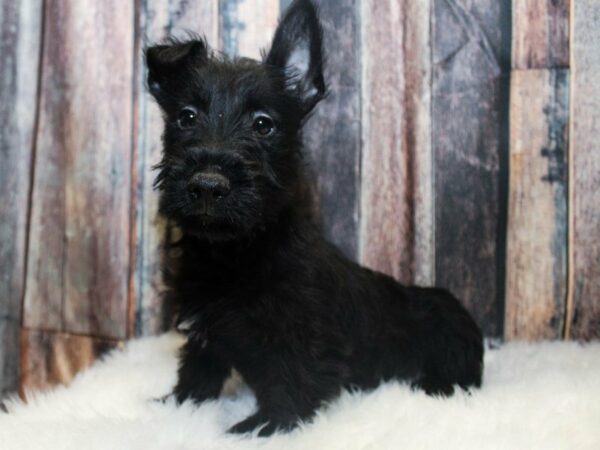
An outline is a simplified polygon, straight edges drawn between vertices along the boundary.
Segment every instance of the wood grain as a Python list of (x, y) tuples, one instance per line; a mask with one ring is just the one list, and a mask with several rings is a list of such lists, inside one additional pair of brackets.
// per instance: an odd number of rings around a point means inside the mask
[(221, 0), (219, 4), (220, 10), (220, 16), (219, 32), (222, 51), (231, 57), (240, 56), (260, 59), (261, 55), (260, 51), (269, 47), (278, 22), (279, 12), (279, 0)]
[(570, 273), (569, 314), (566, 330), (567, 337), (586, 340), (600, 337), (600, 152), (598, 148), (598, 137), (600, 133), (600, 53), (597, 46), (600, 41), (600, 3), (593, 0), (579, 0), (573, 3), (573, 27), (572, 102), (570, 168), (571, 213), (570, 222)]
[(536, 70), (517, 70), (512, 72), (510, 118), (510, 184), (507, 247), (507, 273), (505, 335), (506, 339), (557, 339), (562, 337), (567, 287), (567, 155), (568, 149), (569, 85), (568, 69), (540, 69)]
[(204, 0), (200, 1), (178, 0), (151, 0), (145, 2), (138, 10), (138, 14), (146, 14), (145, 24), (150, 26), (151, 31), (147, 38), (151, 38), (155, 42), (167, 36), (182, 38), (190, 33), (203, 35), (211, 47), (215, 49), (219, 48), (219, 0)]
[(392, 275), (403, 283), (433, 284), (433, 213), (430, 97), (431, 69), (430, 24), (431, 2), (407, 2), (370, 0), (362, 2), (362, 91), (362, 169), (360, 235), (360, 260), (367, 266)]
[(333, 2), (325, 0), (317, 1), (320, 8), (320, 15), (324, 30), (324, 46), (326, 59), (325, 78), (329, 91), (328, 97), (319, 104), (304, 128), (304, 140), (308, 156), (316, 178), (317, 204), (326, 238), (340, 247), (345, 254), (354, 260), (358, 259), (359, 213), (360, 205), (360, 148), (361, 144), (360, 125), (360, 69), (359, 58), (360, 52), (358, 6), (356, 0), (341, 0)]
[(509, 73), (510, 67), (510, 3), (491, 0), (472, 2), (452, 0), (434, 1), (433, 28), (432, 139), (435, 162), (435, 226), (436, 284), (450, 289), (467, 305), (487, 335), (498, 336), (502, 330), (503, 311), (505, 227), (507, 184)]
[(132, 279), (129, 329), (131, 334), (139, 335), (154, 334), (164, 330), (168, 326), (169, 318), (168, 308), (163, 303), (161, 295), (164, 289), (162, 277), (162, 256), (166, 241), (166, 222), (158, 213), (158, 192), (153, 189), (154, 175), (152, 169), (160, 160), (162, 148), (161, 136), (163, 125), (162, 117), (158, 107), (147, 91), (145, 86), (146, 72), (142, 51), (147, 46), (161, 41), (168, 36), (184, 38), (189, 31), (204, 35), (211, 46), (218, 45), (218, 1), (189, 2), (182, 0), (175, 3), (165, 0), (154, 0), (140, 3), (136, 6), (136, 15), (139, 29), (136, 35), (136, 83), (134, 95), (134, 189), (133, 196), (135, 200), (134, 227), (132, 238), (134, 260), (131, 265), (134, 272)]
[(41, 0), (27, 0), (20, 2), (3, 2), (0, 6), (0, 59), (2, 63), (0, 67), (0, 145), (1, 156), (0, 173), (0, 191), (2, 198), (0, 206), (0, 398), (18, 389), (19, 367), (19, 338), (24, 277), (31, 162), (37, 103), (38, 73), (41, 31)]
[(96, 339), (84, 336), (78, 336), (69, 334), (23, 329), (21, 336), (22, 357), (21, 372), (21, 396), (26, 399), (29, 391), (46, 390), (58, 384), (68, 384), (79, 371), (91, 366), (94, 361), (110, 350), (122, 347), (123, 342), (104, 339)]
[(43, 20), (45, 21), (41, 65), (40, 86), (39, 121), (36, 133), (36, 158), (34, 162), (34, 175), (31, 199), (31, 212), (27, 261), (27, 271), (23, 321), (26, 326), (61, 330), (63, 326), (63, 310), (65, 235), (66, 206), (65, 205), (66, 155), (65, 148), (68, 128), (64, 122), (68, 109), (68, 101), (61, 92), (66, 86), (62, 65), (66, 62), (66, 54), (48, 54), (51, 45), (48, 39), (53, 38), (56, 42), (61, 39), (56, 21), (48, 21), (51, 8), (56, 7), (49, 3), (45, 3)]
[(28, 264), (25, 324), (31, 326), (120, 338), (126, 336), (127, 286), (128, 280), (131, 149), (132, 71), (133, 43), (132, 39), (133, 9), (130, 2), (111, 1), (86, 3), (48, 0), (45, 10), (45, 28), (40, 118), (32, 206), (31, 241)]
[(519, 69), (564, 68), (569, 66), (569, 19), (570, 9), (569, 0), (513, 0), (512, 4), (513, 12), (513, 19), (512, 32), (513, 36), (512, 57), (512, 68)]

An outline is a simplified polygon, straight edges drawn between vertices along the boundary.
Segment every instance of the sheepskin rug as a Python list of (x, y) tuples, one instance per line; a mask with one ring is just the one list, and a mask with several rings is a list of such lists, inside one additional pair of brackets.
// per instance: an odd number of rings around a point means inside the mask
[(512, 343), (487, 351), (484, 387), (471, 395), (460, 393), (449, 399), (430, 398), (419, 392), (413, 392), (404, 384), (388, 383), (369, 393), (346, 393), (320, 412), (314, 421), (291, 433), (265, 438), (233, 436), (223, 433), (226, 429), (252, 412), (256, 402), (247, 388), (198, 407), (187, 403), (178, 407), (171, 402), (163, 403), (152, 400), (168, 393), (176, 380), (176, 352), (182, 341), (176, 334), (167, 334), (160, 337), (140, 339), (111, 354), (80, 375), (68, 386), (44, 393), (30, 393), (27, 405), (15, 399), (7, 401), (8, 414), (0, 414), (0, 448), (4, 450), (35, 449), (124, 449), (131, 450), (170, 449), (376, 449), (600, 449), (600, 343), (581, 346), (575, 343)]

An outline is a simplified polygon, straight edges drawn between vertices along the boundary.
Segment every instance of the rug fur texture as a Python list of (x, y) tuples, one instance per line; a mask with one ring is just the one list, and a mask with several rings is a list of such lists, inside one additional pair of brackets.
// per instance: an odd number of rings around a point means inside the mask
[(176, 351), (182, 341), (178, 335), (168, 334), (160, 337), (140, 339), (109, 355), (90, 369), (81, 374), (67, 387), (60, 387), (48, 393), (29, 393), (28, 405), (14, 399), (5, 403), (10, 413), (0, 415), (0, 448), (4, 450), (37, 449), (125, 449), (129, 450), (170, 449), (344, 449), (600, 449), (600, 343), (581, 346), (575, 343), (512, 343), (487, 351), (483, 388), (470, 395), (460, 393), (449, 399), (434, 399), (396, 382), (386, 383), (371, 393), (346, 393), (322, 411), (314, 421), (289, 434), (263, 438), (226, 435), (224, 430), (251, 413), (256, 406), (252, 393), (243, 388), (216, 401), (197, 406), (187, 403), (178, 407), (170, 401), (165, 404), (151, 400), (169, 392), (176, 380)]

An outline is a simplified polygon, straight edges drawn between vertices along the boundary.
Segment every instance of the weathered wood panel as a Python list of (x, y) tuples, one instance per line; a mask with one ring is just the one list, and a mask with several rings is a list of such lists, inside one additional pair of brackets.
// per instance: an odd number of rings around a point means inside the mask
[(24, 276), (31, 161), (37, 104), (38, 70), (41, 29), (41, 0), (29, 0), (20, 2), (1, 2), (0, 7), (0, 59), (2, 63), (0, 69), (0, 149), (1, 156), (0, 171), (0, 192), (2, 197), (0, 207), (0, 398), (18, 388), (19, 366), (19, 339)]
[(513, 69), (511, 91), (510, 185), (507, 248), (507, 276), (505, 314), (505, 338), (531, 339), (559, 338), (563, 334), (567, 282), (567, 169), (569, 98), (568, 92), (569, 74), (569, 1), (533, 1), (513, 0)]
[(260, 59), (260, 51), (269, 47), (278, 22), (279, 12), (279, 0), (221, 0), (219, 4), (220, 10), (220, 22), (219, 29), (221, 48), (228, 56), (241, 56)]
[(510, 66), (510, 3), (487, 0), (472, 2), (453, 0), (434, 0), (433, 29), (432, 140), (435, 162), (435, 226), (436, 284), (450, 289), (466, 303), (487, 335), (500, 335), (502, 328), (502, 310), (504, 283), (504, 258), (507, 184), (509, 74)]
[(433, 216), (430, 94), (431, 72), (430, 22), (431, 6), (430, 1), (412, 2), (368, 0), (362, 2), (361, 14), (363, 43), (362, 48), (362, 169), (360, 235), (360, 261), (372, 268), (392, 275), (404, 283), (433, 284)]
[(22, 357), (21, 372), (21, 394), (25, 399), (29, 390), (44, 390), (58, 384), (68, 384), (78, 372), (90, 366), (100, 356), (110, 350), (122, 346), (122, 342), (113, 340), (89, 338), (90, 337), (34, 330), (23, 329), (21, 336)]
[(205, 37), (209, 45), (215, 49), (219, 48), (219, 0), (204, 0), (200, 1), (178, 0), (150, 0), (143, 3), (138, 10), (138, 14), (147, 14), (146, 24), (151, 26), (152, 35), (147, 37), (154, 39), (161, 39), (167, 36), (184, 37), (191, 32), (193, 34), (199, 34)]
[(133, 34), (133, 5), (129, 2), (112, 1), (98, 2), (68, 2), (48, 0), (45, 10), (45, 30), (40, 114), (32, 207), (31, 240), (28, 267), (25, 323), (29, 326), (95, 334), (110, 337), (124, 337), (126, 333), (128, 266), (129, 262), (132, 80)]
[(338, 245), (345, 254), (354, 260), (358, 259), (359, 214), (360, 200), (360, 148), (361, 144), (360, 127), (360, 52), (358, 6), (356, 0), (345, 0), (333, 1), (322, 0), (317, 2), (324, 30), (324, 46), (326, 59), (325, 78), (330, 92), (328, 97), (319, 104), (305, 127), (304, 140), (311, 164), (315, 171), (316, 179), (317, 205), (326, 237), (332, 242)]
[(218, 0), (195, 2), (179, 1), (174, 4), (168, 0), (154, 0), (145, 2), (139, 2), (136, 6), (136, 13), (138, 30), (136, 44), (136, 85), (134, 95), (134, 149), (134, 185), (135, 213), (132, 254), (135, 258), (131, 265), (135, 272), (131, 279), (133, 283), (130, 304), (130, 334), (141, 335), (158, 333), (167, 326), (169, 318), (162, 300), (163, 282), (161, 274), (162, 257), (166, 235), (166, 222), (158, 215), (158, 193), (153, 188), (155, 175), (150, 169), (159, 162), (162, 148), (161, 137), (163, 122), (159, 108), (148, 93), (145, 86), (146, 72), (142, 51), (146, 46), (159, 42), (168, 36), (185, 37), (187, 31), (204, 35), (211, 46), (218, 46)]
[(569, 102), (568, 93), (568, 69), (513, 70), (511, 87), (510, 128), (510, 185), (507, 248), (507, 272), (505, 337), (509, 339), (555, 339), (562, 338), (567, 284), (567, 167)]
[(569, 22), (570, 0), (513, 0), (513, 16), (512, 32), (513, 36), (512, 57), (512, 68), (519, 69), (563, 68), (569, 66)]
[(572, 78), (572, 99), (570, 173), (571, 206), (570, 229), (570, 277), (569, 314), (566, 331), (569, 338), (580, 339), (600, 338), (600, 149), (599, 145), (600, 127), (600, 50), (600, 2), (593, 0), (579, 0), (573, 3), (573, 29), (572, 42), (573, 62), (571, 68)]
[(43, 22), (45, 22), (41, 63), (39, 116), (36, 134), (36, 157), (34, 165), (27, 263), (26, 289), (24, 302), (23, 321), (26, 326), (60, 330), (63, 326), (63, 299), (64, 281), (63, 276), (65, 245), (65, 221), (66, 217), (64, 185), (66, 177), (66, 155), (64, 149), (67, 137), (67, 129), (64, 123), (64, 117), (68, 109), (68, 103), (62, 92), (66, 85), (62, 69), (65, 59), (63, 54), (47, 54), (52, 45), (48, 40), (49, 36), (55, 40), (54, 47), (60, 35), (56, 21), (47, 24), (52, 4), (45, 1)]

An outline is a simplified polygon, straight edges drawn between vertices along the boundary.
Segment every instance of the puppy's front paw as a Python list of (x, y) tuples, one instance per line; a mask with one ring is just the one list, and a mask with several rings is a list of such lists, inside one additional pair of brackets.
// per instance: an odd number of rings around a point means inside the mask
[(179, 405), (189, 400), (196, 404), (200, 404), (208, 400), (213, 400), (218, 398), (219, 392), (210, 388), (212, 387), (206, 383), (198, 383), (195, 385), (187, 385), (179, 382), (175, 387), (170, 397), (174, 397), (176, 403)]
[(427, 395), (431, 396), (448, 397), (453, 395), (454, 391), (453, 385), (445, 381), (432, 376), (424, 376), (412, 382), (411, 386), (413, 390), (420, 389), (424, 391)]
[(232, 433), (241, 434), (250, 433), (259, 428), (258, 436), (263, 437), (270, 436), (277, 431), (289, 431), (296, 427), (297, 423), (295, 420), (288, 420), (274, 419), (259, 411), (233, 426), (228, 431), (228, 433)]

